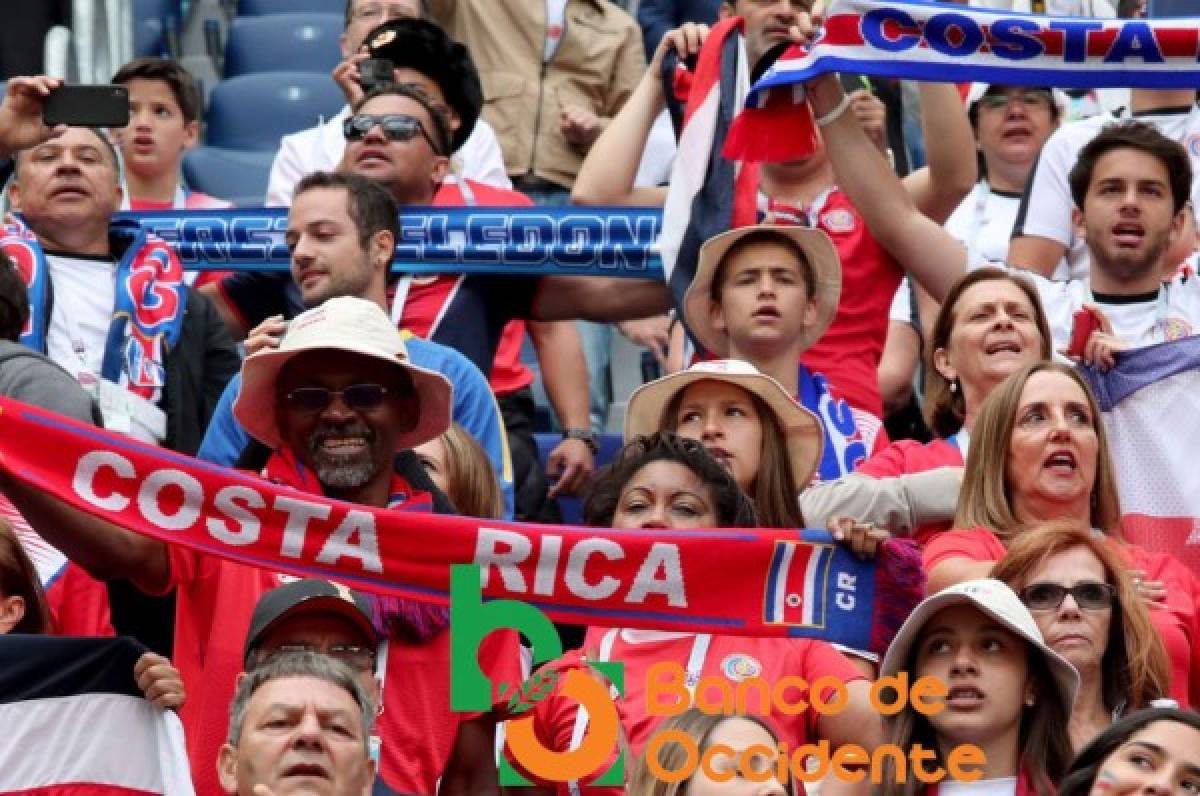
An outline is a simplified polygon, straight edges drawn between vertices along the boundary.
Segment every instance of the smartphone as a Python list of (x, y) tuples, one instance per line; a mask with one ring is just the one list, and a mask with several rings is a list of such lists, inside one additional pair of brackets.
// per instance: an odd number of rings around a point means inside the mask
[(387, 59), (368, 59), (361, 62), (359, 66), (359, 81), (364, 90), (368, 92), (381, 85), (394, 82), (394, 72), (395, 68), (393, 62)]
[(64, 85), (50, 93), (43, 104), (43, 120), (47, 126), (63, 125), (84, 127), (105, 127), (118, 128), (127, 126), (130, 118), (130, 110), (128, 90), (125, 86), (104, 84), (100, 85)]
[(1200, 17), (1200, 0), (1148, 0), (1146, 8), (1146, 18), (1196, 17)]
[(1082, 309), (1074, 312), (1071, 334), (1067, 354), (1073, 357), (1083, 357), (1087, 342), (1093, 332), (1099, 328), (1099, 321), (1093, 313), (1086, 309)]

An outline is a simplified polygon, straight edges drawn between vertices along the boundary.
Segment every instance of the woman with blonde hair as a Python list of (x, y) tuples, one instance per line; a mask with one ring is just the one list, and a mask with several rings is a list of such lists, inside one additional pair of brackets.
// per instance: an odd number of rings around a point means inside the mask
[(1149, 606), (1151, 620), (1165, 647), (1171, 666), (1170, 694), (1183, 705), (1200, 700), (1200, 581), (1173, 556), (1144, 550), (1123, 540), (1117, 485), (1105, 428), (1097, 405), (1088, 386), (1072, 367), (1053, 362), (1039, 362), (1018, 370), (986, 399), (975, 424), (955, 520), (957, 529), (938, 534), (922, 551), (930, 592), (961, 581), (988, 576), (1027, 526), (1051, 520), (1069, 520), (1100, 533), (1133, 576), (1139, 595)]
[(1049, 646), (1070, 662), (1081, 675), (1081, 687), (1071, 715), (1070, 731), (1073, 749), (1082, 749), (1095, 735), (1127, 712), (1143, 708), (1168, 695), (1171, 675), (1166, 653), (1152, 625), (1150, 615), (1117, 553), (1098, 535), (1071, 521), (1054, 521), (1029, 528), (1011, 540), (1006, 556), (996, 565), (992, 576), (1011, 586), (1031, 612)]
[(446, 495), (457, 512), (465, 516), (498, 519), (503, 517), (504, 504), (503, 495), (490, 459), (480, 444), (459, 423), (452, 423), (448, 429), (439, 436), (413, 449), (435, 485)]
[[(666, 739), (657, 750), (646, 749), (634, 770), (628, 790), (628, 796), (726, 796), (788, 796), (795, 791), (778, 778), (775, 758), (763, 752), (779, 748), (778, 734), (763, 717), (750, 714), (731, 715), (707, 713), (693, 707), (661, 723), (654, 733), (681, 733), (691, 738), (691, 743)], [(657, 775), (657, 771), (676, 772), (688, 765), (689, 759), (697, 760), (703, 756), (710, 751), (712, 773), (722, 778), (718, 780), (697, 763), (687, 778), (672, 783)], [(648, 758), (651, 751), (656, 752), (654, 761)]]

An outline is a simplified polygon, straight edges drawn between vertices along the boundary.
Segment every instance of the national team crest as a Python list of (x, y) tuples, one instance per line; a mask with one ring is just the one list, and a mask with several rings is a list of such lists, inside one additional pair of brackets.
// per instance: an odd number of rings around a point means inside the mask
[(763, 670), (762, 664), (752, 656), (742, 653), (734, 653), (724, 658), (720, 665), (721, 672), (728, 679), (734, 682), (740, 682), (760, 676)]
[(828, 231), (836, 233), (847, 233), (853, 231), (856, 225), (856, 220), (854, 214), (849, 210), (842, 208), (837, 208), (826, 213), (821, 216), (821, 223)]

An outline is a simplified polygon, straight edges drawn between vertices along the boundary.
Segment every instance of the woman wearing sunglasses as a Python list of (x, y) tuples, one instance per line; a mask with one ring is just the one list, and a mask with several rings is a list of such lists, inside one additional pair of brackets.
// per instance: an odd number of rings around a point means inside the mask
[(1200, 698), (1200, 579), (1171, 555), (1151, 552), (1123, 540), (1117, 482), (1104, 423), (1092, 392), (1075, 368), (1054, 362), (1039, 362), (1019, 369), (989, 395), (976, 418), (953, 530), (936, 535), (922, 551), (931, 591), (957, 582), (990, 575), (1012, 544), (1032, 525), (1055, 520), (1067, 520), (1100, 533), (1133, 578), (1140, 597), (1147, 604), (1155, 630), (1164, 643), (1170, 663), (1170, 695), (1185, 706)]
[(1081, 676), (1081, 686), (1070, 719), (1071, 747), (1079, 749), (1126, 712), (1141, 709), (1168, 695), (1170, 672), (1166, 653), (1123, 563), (1102, 538), (1077, 525), (1063, 522), (1041, 525), (1023, 532), (1011, 542), (1007, 553), (992, 573), (1018, 593), (1035, 619), (1048, 645), (1072, 664)]

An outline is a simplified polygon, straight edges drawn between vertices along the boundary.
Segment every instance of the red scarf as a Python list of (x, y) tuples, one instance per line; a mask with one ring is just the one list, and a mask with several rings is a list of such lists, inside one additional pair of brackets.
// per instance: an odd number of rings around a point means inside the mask
[[(449, 609), (443, 606), (391, 596), (366, 593), (372, 609), (372, 619), (376, 629), (382, 637), (397, 637), (413, 643), (421, 643), (441, 633), (449, 624)], [(320, 483), (312, 472), (296, 459), (290, 448), (272, 454), (261, 474), (273, 483), (284, 485), (312, 494), (324, 494)], [(431, 494), (417, 491), (398, 473), (393, 473), (387, 508), (391, 510), (431, 512), (433, 507)]]

